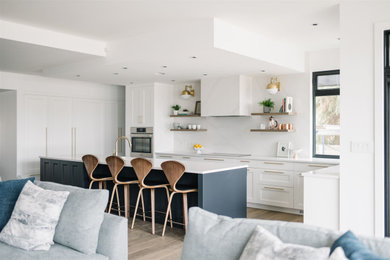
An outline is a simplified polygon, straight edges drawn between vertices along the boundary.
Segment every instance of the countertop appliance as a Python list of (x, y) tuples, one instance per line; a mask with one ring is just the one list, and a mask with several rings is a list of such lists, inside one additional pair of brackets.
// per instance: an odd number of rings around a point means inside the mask
[(139, 157), (152, 158), (153, 156), (153, 127), (131, 127), (130, 131), (131, 143), (132, 143), (131, 150), (131, 157)]

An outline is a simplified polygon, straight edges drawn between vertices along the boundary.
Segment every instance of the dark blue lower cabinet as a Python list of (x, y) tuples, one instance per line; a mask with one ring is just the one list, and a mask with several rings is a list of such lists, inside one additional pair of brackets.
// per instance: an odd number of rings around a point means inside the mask
[(42, 157), (40, 164), (40, 179), (43, 181), (48, 181), (68, 185), (76, 186), (80, 187), (87, 188), (89, 184), (89, 179), (86, 171), (84, 167), (83, 163), (79, 162), (65, 161), (61, 160), (43, 159)]

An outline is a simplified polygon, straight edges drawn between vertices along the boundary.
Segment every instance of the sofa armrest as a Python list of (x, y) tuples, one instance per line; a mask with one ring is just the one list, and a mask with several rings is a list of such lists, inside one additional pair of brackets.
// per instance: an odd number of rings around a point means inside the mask
[(97, 251), (97, 253), (108, 256), (110, 260), (123, 260), (128, 259), (128, 222), (127, 218), (117, 216), (105, 213), (103, 222), (100, 229)]

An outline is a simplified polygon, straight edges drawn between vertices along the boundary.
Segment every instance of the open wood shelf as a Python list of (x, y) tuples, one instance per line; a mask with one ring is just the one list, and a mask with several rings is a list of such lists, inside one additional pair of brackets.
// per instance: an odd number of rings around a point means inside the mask
[(170, 131), (175, 131), (180, 132), (178, 131), (187, 132), (198, 132), (207, 131), (207, 129), (170, 129)]
[(295, 129), (289, 130), (279, 130), (275, 129), (277, 130), (267, 129), (252, 129), (249, 131), (254, 132), (290, 132), (288, 133), (293, 132), (295, 132)]
[(252, 116), (279, 116), (277, 115), (283, 116), (281, 115), (292, 116), (297, 114), (294, 112), (276, 112), (274, 113), (251, 113)]
[(170, 117), (201, 117), (201, 115), (193, 114), (191, 115), (170, 115)]

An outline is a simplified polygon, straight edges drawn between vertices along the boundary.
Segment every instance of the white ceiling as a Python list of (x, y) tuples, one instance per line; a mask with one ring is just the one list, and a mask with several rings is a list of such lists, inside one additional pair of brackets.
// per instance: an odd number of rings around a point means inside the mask
[[(4, 40), (0, 41), (0, 70), (39, 74), (49, 76), (75, 79), (77, 75), (81, 75), (78, 79), (113, 84), (128, 84), (132, 82), (160, 81), (165, 82), (175, 81), (198, 80), (206, 73), (210, 76), (217, 76), (241, 73), (246, 74), (258, 74), (263, 68), (269, 74), (292, 73), (291, 70), (251, 58), (220, 50), (208, 45), (204, 39), (212, 37), (208, 30), (201, 31), (202, 25), (217, 17), (244, 29), (307, 51), (335, 48), (339, 46), (339, 13), (337, 1), (247, 1), (243, 0), (227, 1), (185, 1), (128, 1), (112, 0), (102, 1), (80, 0), (76, 1), (64, 0), (22, 0), (1, 0), (0, 5), (0, 19), (13, 22), (107, 42), (107, 56), (103, 58), (89, 57), (83, 54)], [(163, 71), (166, 75), (154, 75)], [(313, 27), (312, 23), (318, 23), (318, 27)], [(120, 69), (124, 66), (129, 68), (125, 70)], [(190, 56), (198, 56), (191, 60)], [(163, 65), (169, 66), (164, 70)]]

